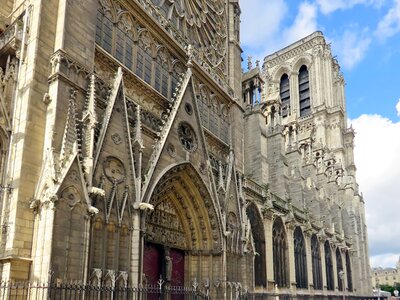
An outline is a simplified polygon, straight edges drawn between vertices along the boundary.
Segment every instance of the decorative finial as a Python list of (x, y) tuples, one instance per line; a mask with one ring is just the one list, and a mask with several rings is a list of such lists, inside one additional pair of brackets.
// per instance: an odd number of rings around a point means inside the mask
[(248, 56), (248, 70), (251, 70), (253, 68), (252, 63), (252, 56)]
[(261, 67), (260, 66), (260, 61), (258, 60), (257, 59), (255, 63), (257, 68)]

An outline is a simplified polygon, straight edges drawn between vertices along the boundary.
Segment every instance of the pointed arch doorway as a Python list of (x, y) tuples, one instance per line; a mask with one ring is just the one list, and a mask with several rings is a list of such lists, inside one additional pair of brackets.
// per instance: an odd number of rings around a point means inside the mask
[[(213, 275), (213, 263), (218, 264), (217, 258), (214, 262), (209, 257), (221, 251), (221, 237), (220, 222), (210, 195), (201, 177), (189, 162), (171, 167), (160, 176), (152, 190), (149, 202), (154, 206), (154, 210), (146, 215), (144, 222), (145, 233), (143, 257), (143, 269), (144, 281), (148, 284), (156, 284), (160, 278), (166, 283), (172, 286), (188, 286), (196, 279), (206, 278), (211, 279)], [(199, 259), (203, 254), (208, 259)]]

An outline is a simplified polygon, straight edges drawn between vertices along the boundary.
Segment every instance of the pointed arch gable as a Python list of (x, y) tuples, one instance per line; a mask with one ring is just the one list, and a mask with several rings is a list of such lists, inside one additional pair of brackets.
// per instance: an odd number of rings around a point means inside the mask
[(282, 75), (287, 74), (290, 78), (291, 71), (292, 73), (292, 69), (288, 64), (284, 64), (278, 68), (272, 75), (272, 80), (275, 82), (279, 83), (280, 79), (281, 79)]
[(298, 72), (302, 65), (305, 65), (309, 70), (312, 64), (312, 55), (305, 53), (303, 55), (298, 58), (297, 59), (293, 64), (293, 71)]
[[(153, 183), (147, 194), (144, 202), (156, 205), (164, 201), (170, 201), (173, 205), (178, 215), (181, 219), (184, 230), (188, 243), (183, 250), (194, 250), (221, 251), (222, 247), (222, 229), (221, 218), (209, 191), (206, 185), (191, 163), (185, 162), (186, 163), (174, 164), (169, 166), (162, 171)], [(154, 242), (163, 242), (157, 240)]]

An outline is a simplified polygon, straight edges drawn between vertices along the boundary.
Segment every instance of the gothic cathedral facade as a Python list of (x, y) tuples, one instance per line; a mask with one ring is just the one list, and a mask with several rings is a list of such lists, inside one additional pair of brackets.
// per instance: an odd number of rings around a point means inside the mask
[(369, 257), (363, 198), (358, 189), (353, 153), (354, 130), (347, 125), (343, 75), (321, 32), (317, 32), (265, 58), (262, 64), (249, 62), (247, 71), (242, 70), (240, 39), (240, 0), (3, 0), (0, 9), (0, 89), (1, 203), (0, 276), (2, 281), (13, 280), (46, 281), (50, 278), (62, 281), (77, 281), (89, 284), (136, 286), (156, 283), (161, 279), (173, 286), (188, 286), (196, 282), (200, 288), (207, 288), (212, 299), (230, 299), (239, 292), (324, 295), (366, 295), (370, 293)]

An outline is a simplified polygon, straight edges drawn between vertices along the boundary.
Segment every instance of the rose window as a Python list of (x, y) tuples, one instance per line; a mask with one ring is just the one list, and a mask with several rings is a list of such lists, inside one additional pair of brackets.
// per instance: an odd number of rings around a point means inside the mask
[(227, 29), (226, 6), (224, 0), (152, 0), (154, 4), (158, 6), (161, 12), (179, 32), (182, 32), (187, 39), (200, 53), (212, 66), (217, 66), (222, 62), (226, 52), (227, 42)]

